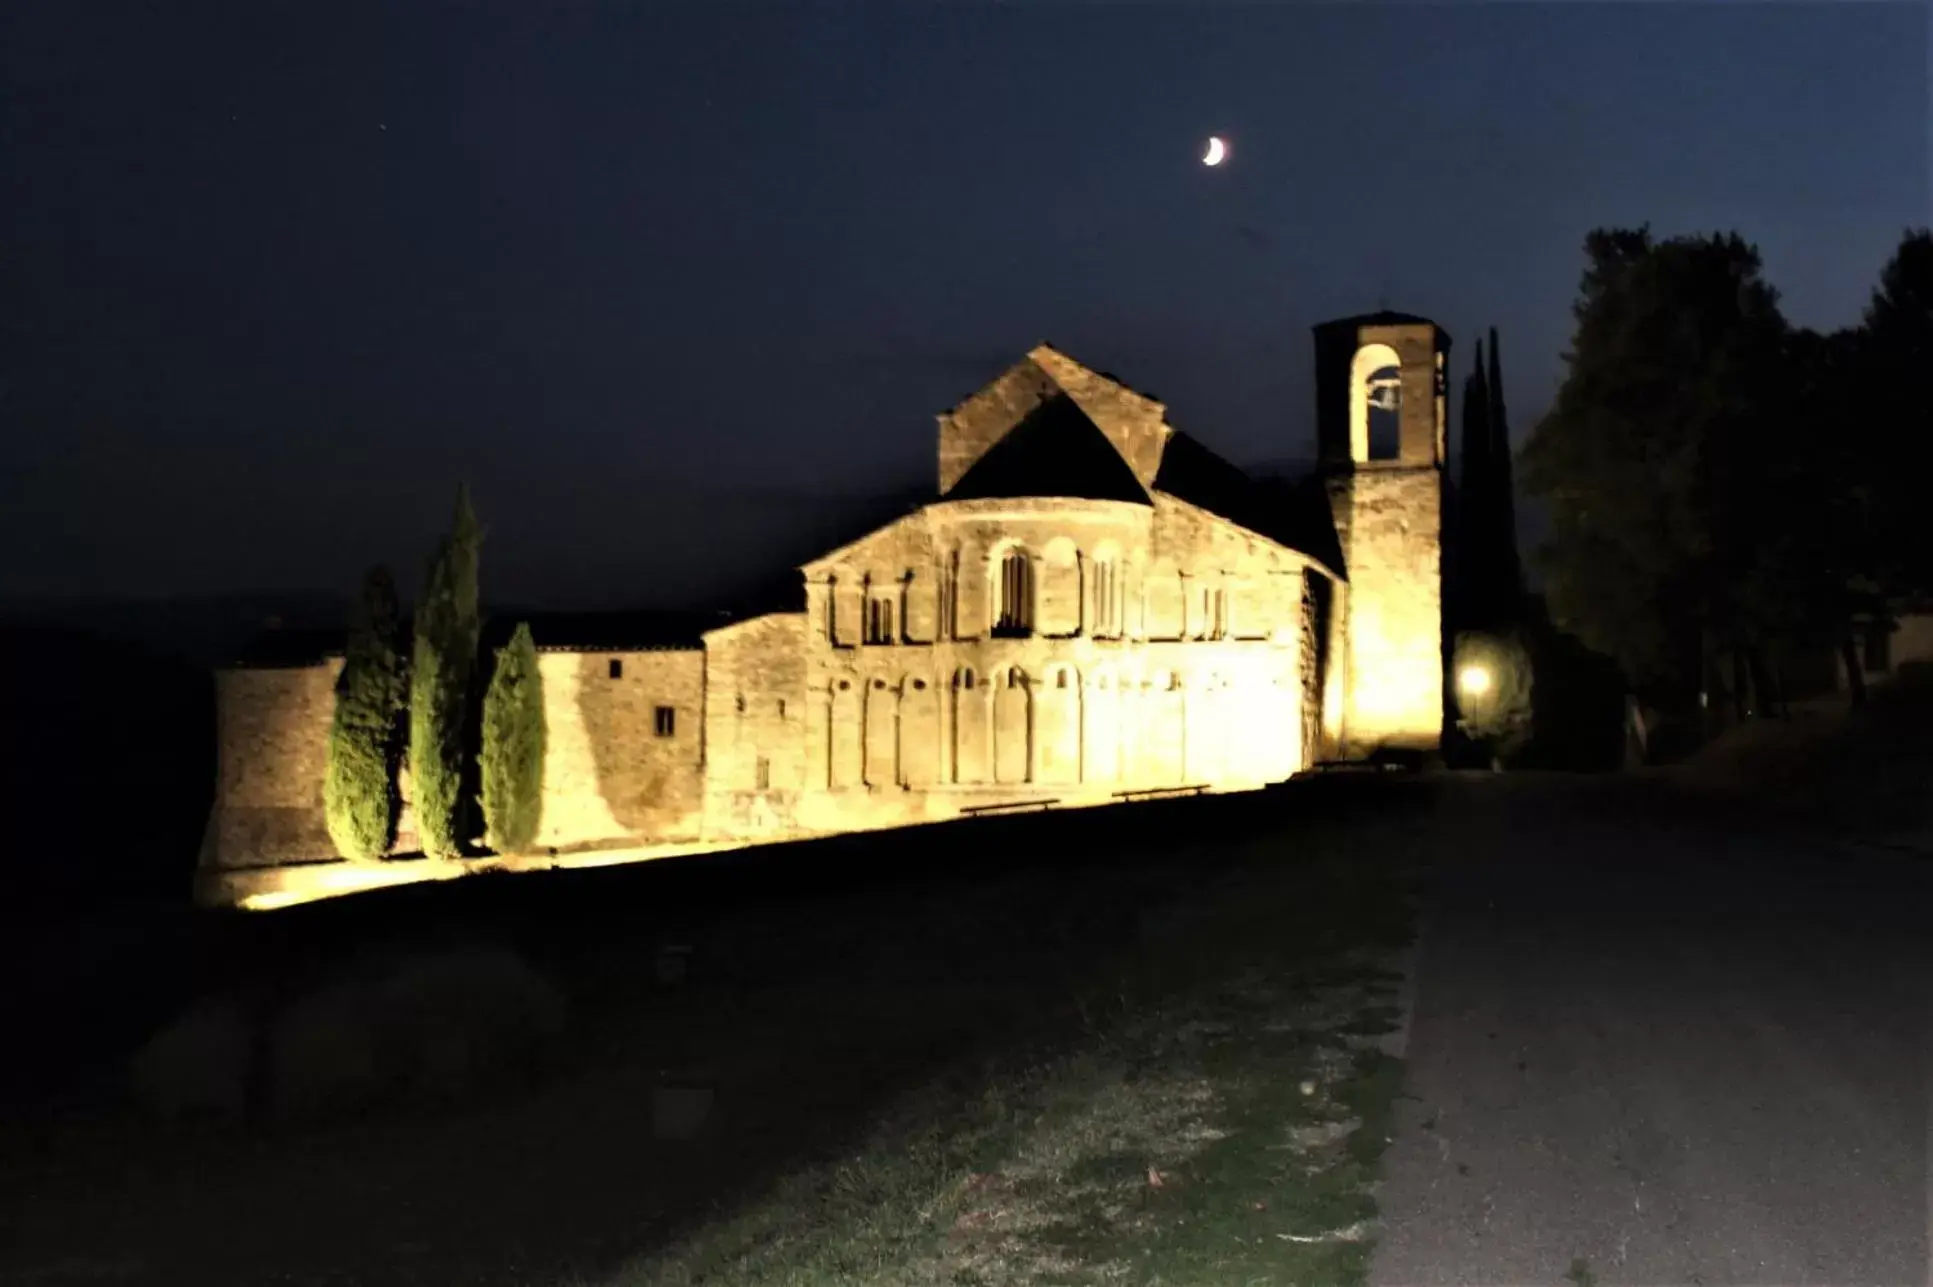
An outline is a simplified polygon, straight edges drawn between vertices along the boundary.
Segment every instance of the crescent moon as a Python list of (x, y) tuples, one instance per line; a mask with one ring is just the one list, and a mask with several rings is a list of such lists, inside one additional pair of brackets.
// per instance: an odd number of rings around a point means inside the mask
[(1219, 165), (1227, 157), (1227, 148), (1223, 139), (1217, 136), (1211, 136), (1208, 141), (1206, 152), (1201, 159), (1202, 163), (1207, 166), (1212, 167)]

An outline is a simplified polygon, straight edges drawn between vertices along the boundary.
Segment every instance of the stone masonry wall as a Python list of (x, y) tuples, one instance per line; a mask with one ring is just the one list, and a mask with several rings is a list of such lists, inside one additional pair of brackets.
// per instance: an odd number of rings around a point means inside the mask
[(979, 457), (1031, 411), (1059, 391), (1047, 374), (1030, 360), (1022, 360), (953, 409), (939, 417), (938, 484), (940, 493), (949, 491)]
[(343, 663), (338, 657), (305, 667), (219, 670), (216, 674), (217, 778), (211, 823), (214, 834), (207, 856), (217, 867), (242, 867), (335, 858), (323, 812), (323, 787), (328, 755), (328, 733), (334, 710), (334, 687)]
[[(1306, 766), (1314, 751), (1303, 737), (1303, 576), (1309, 560), (1196, 507), (1157, 493), (1154, 506), (1065, 500), (941, 502), (807, 566), (808, 610), (799, 627), (805, 658), (804, 781), (797, 818), (801, 832), (883, 826), (954, 816), (965, 806), (1027, 798), (1084, 799), (1187, 785), (1226, 787), (1278, 780)], [(868, 642), (860, 594), (840, 591), (855, 584), (933, 594), (934, 636), (908, 630)], [(1016, 550), (1033, 563), (1033, 630), (1021, 637), (995, 636), (1002, 560)], [(1152, 622), (1150, 604), (1173, 603), (1172, 622)], [(1103, 602), (1103, 583), (1119, 600), (1110, 612)]]
[(707, 688), (705, 835), (746, 838), (782, 836), (796, 832), (798, 795), (805, 784), (806, 662), (805, 613), (765, 615), (709, 632), (705, 639)]
[(1041, 346), (951, 411), (939, 417), (939, 491), (943, 496), (992, 445), (1042, 402), (1064, 391), (1109, 439), (1146, 487), (1157, 472), (1168, 433), (1163, 405), (1081, 365), (1048, 346)]
[[(547, 735), (543, 809), (537, 845), (558, 852), (696, 838), (702, 829), (705, 653), (693, 649), (672, 651), (542, 652), (538, 664), (544, 683)], [(661, 706), (671, 711), (671, 732), (661, 735), (656, 714)]]
[(1412, 750), (1436, 748), (1440, 743), (1443, 716), (1441, 630), (1441, 475), (1434, 467), (1363, 470), (1336, 482), (1334, 491), (1348, 572), (1347, 677), (1343, 732), (1345, 757), (1358, 758), (1383, 747)]
[[(697, 838), (701, 828), (705, 656), (700, 650), (579, 653), (546, 651), (538, 659), (544, 684), (548, 743), (538, 847), (569, 850)], [(334, 659), (303, 667), (223, 670), (217, 674), (218, 777), (207, 860), (227, 869), (336, 859), (327, 831), (322, 799), (335, 685), (343, 661)], [(414, 850), (413, 829), (405, 800), (395, 852)], [(659, 736), (655, 711), (664, 705), (673, 711), (671, 734)], [(407, 797), (407, 769), (400, 787)]]
[(1169, 433), (1163, 404), (1090, 369), (1047, 346), (1039, 346), (1030, 355), (1030, 360), (1049, 374), (1117, 448), (1144, 487), (1152, 485)]

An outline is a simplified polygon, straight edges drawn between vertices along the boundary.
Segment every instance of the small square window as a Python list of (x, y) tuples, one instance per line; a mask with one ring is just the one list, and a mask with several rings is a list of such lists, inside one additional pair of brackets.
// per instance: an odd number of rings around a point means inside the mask
[(614, 680), (623, 678), (623, 660), (618, 658), (611, 658), (608, 663), (608, 677)]
[(674, 708), (669, 706), (657, 706), (654, 713), (654, 728), (656, 736), (663, 738), (674, 736), (676, 713)]

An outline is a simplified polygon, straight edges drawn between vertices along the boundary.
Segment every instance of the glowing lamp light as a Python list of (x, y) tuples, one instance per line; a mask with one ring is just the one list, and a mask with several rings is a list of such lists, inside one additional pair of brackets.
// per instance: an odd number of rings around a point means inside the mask
[(1488, 668), (1481, 665), (1471, 664), (1463, 667), (1458, 674), (1458, 683), (1460, 691), (1469, 696), (1481, 696), (1491, 690), (1492, 676)]

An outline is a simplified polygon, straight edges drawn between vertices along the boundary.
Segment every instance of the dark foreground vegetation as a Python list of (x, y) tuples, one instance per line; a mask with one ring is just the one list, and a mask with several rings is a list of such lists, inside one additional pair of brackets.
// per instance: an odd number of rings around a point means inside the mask
[[(1388, 974), (1355, 949), (1390, 949), (1405, 933), (1401, 836), (1430, 805), (1431, 783), (1367, 777), (1306, 781), (1262, 794), (1000, 819), (598, 872), (489, 876), (276, 912), (199, 917), (182, 947), (194, 975), (138, 1054), (9, 1115), (0, 1200), (13, 1225), (0, 1272), (136, 1282), (377, 1283), (770, 1282), (770, 1234), (783, 1234), (816, 1282), (895, 1281), (891, 1265), (950, 1265), (968, 1281), (1017, 1281), (1131, 1252), (1190, 1281), (1223, 1282), (1242, 1256), (1291, 1256), (1325, 1282), (1360, 1274), (1380, 1112), (1395, 1078), (1364, 1039), (1389, 1026)], [(1041, 1148), (1084, 1176), (1088, 1207), (1044, 1206)], [(1219, 1229), (1212, 1252), (1159, 1234), (1178, 1227)], [(1031, 1201), (1043, 1217), (1011, 1229), (987, 1213)], [(1010, 1202), (973, 1202), (974, 1175), (1009, 1186)], [(1296, 1131), (1327, 1164), (1270, 1151)], [(1101, 1131), (1096, 1105), (1126, 1105), (1120, 1131)], [(1121, 1086), (1172, 1089), (1141, 1104)], [(55, 1026), (33, 1034), (30, 1048), (66, 1039)], [(949, 1224), (925, 1199), (950, 1195)], [(839, 1166), (886, 1155), (892, 1167)]]

